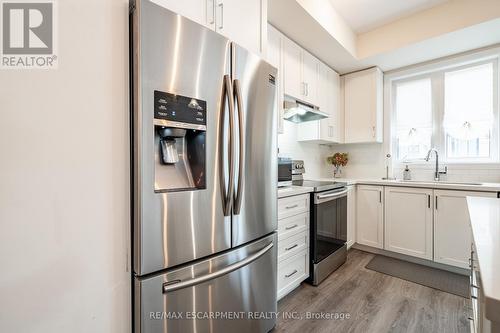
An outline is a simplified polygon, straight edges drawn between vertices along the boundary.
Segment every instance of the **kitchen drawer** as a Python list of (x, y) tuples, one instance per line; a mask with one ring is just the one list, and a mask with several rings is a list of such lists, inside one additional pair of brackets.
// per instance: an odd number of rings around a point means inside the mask
[(278, 279), (277, 283), (278, 287), (278, 300), (284, 296), (297, 287), (304, 280), (309, 276), (309, 251), (305, 250), (289, 258), (278, 263)]
[(288, 238), (278, 241), (278, 263), (292, 256), (297, 253), (309, 249), (309, 231), (308, 229), (304, 231), (294, 235)]
[(278, 220), (309, 211), (309, 194), (304, 194), (302, 195), (294, 196), (278, 199)]
[(309, 229), (309, 212), (305, 212), (298, 215), (292, 216), (278, 221), (278, 236), (279, 242), (294, 235), (303, 232), (307, 229)]

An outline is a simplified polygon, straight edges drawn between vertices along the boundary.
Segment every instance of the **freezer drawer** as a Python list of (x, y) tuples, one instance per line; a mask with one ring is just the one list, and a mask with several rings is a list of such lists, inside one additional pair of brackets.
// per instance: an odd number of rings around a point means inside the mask
[(194, 332), (268, 332), (274, 327), (277, 308), (277, 287), (276, 278), (277, 260), (276, 233), (245, 246), (201, 262), (157, 276), (145, 278), (135, 278), (135, 333)]

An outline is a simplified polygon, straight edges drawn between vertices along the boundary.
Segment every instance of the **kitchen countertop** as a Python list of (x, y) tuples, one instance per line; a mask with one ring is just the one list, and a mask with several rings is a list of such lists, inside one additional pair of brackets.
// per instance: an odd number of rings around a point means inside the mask
[(365, 179), (361, 178), (357, 179), (345, 178), (319, 178), (314, 180), (316, 180), (345, 182), (349, 185), (370, 185), (395, 186), (421, 188), (446, 189), (453, 190), (478, 191), (491, 192), (500, 192), (500, 183), (494, 183), (476, 182), (480, 185), (474, 184), (467, 184), (459, 182), (456, 183), (444, 181), (440, 182), (426, 181), (414, 181), (392, 180), (372, 179)]
[(467, 197), (467, 201), (474, 242), (478, 261), (482, 288), (485, 299), (486, 316), (490, 321), (500, 322), (500, 199), (479, 197)]
[[(500, 192), (500, 183), (489, 183), (477, 182), (481, 184), (469, 184), (458, 182), (456, 183), (444, 181), (440, 182), (426, 181), (416, 181), (390, 180), (363, 178), (313, 178), (306, 178), (307, 180), (324, 181), (331, 181), (344, 182), (348, 185), (368, 185), (391, 186), (409, 187), (418, 188), (428, 188), (448, 190), (480, 191), (485, 192)], [(308, 193), (315, 190), (311, 187), (293, 186), (286, 186), (288, 187), (278, 188), (278, 198), (280, 198)]]
[(288, 186), (284, 187), (278, 188), (278, 198), (282, 198), (292, 196), (308, 193), (313, 192), (314, 188), (313, 187), (299, 186)]

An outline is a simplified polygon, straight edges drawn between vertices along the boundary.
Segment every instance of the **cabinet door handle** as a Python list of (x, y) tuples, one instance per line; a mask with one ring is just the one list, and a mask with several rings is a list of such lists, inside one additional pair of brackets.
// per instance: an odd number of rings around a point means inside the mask
[(224, 27), (224, 3), (222, 2), (218, 4), (219, 9), (220, 7), (221, 17), (221, 22), (219, 26), (220, 27), (218, 28), (222, 30)]
[[(208, 0), (207, 3), (207, 13), (211, 14), (208, 24), (211, 25), (213, 25), (215, 22), (215, 15), (216, 8), (214, 2), (216, 0)], [(211, 2), (211, 6), (210, 4)]]
[(382, 203), (382, 191), (379, 191), (379, 203)]
[(291, 250), (297, 247), (298, 245), (299, 244), (295, 244), (292, 246), (284, 249), (287, 251)]
[(438, 197), (436, 194), (435, 199), (435, 210), (438, 210)]
[(292, 273), (288, 274), (285, 275), (285, 278), (288, 278), (292, 276), (298, 272), (297, 270), (294, 270)]
[(296, 205), (287, 206), (284, 208), (288, 209), (292, 209), (298, 207), (298, 204), (294, 204)]
[(285, 228), (285, 230), (290, 230), (295, 228), (299, 226), (296, 224), (295, 225), (288, 227)]
[(428, 195), (428, 208), (430, 208), (430, 195)]

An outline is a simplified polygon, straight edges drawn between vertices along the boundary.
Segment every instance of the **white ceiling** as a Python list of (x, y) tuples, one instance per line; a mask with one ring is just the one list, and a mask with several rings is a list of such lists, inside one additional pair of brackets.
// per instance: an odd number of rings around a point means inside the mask
[(450, 0), (329, 0), (335, 9), (344, 19), (349, 26), (357, 33), (363, 33), (399, 19), (446, 2)]

